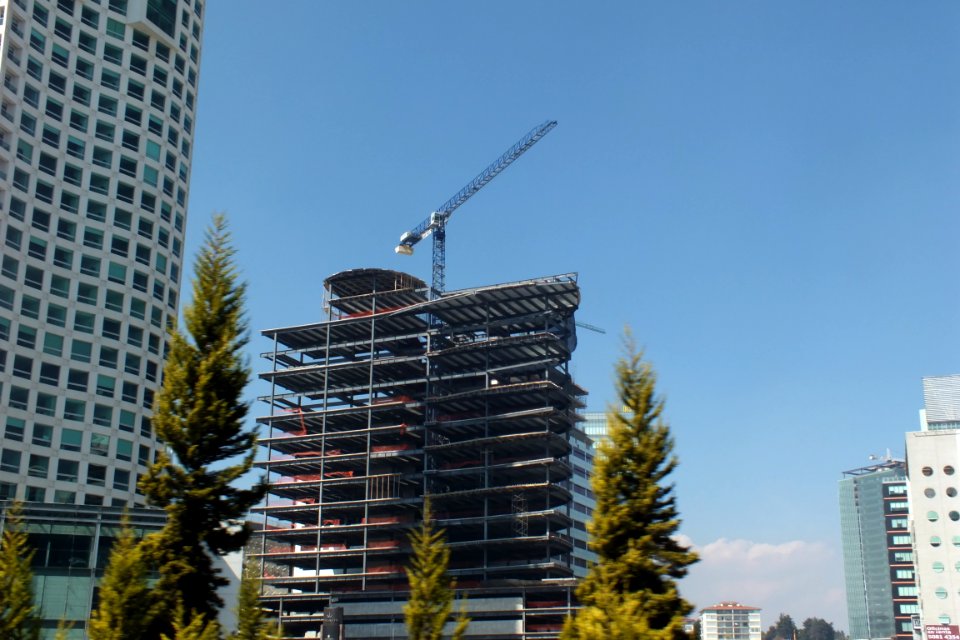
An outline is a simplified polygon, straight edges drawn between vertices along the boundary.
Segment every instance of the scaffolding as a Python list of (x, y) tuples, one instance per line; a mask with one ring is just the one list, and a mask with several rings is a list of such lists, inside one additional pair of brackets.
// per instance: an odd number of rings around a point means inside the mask
[(575, 274), (449, 292), (430, 301), (426, 283), (410, 275), (389, 270), (359, 269), (338, 273), (325, 281), (326, 322), (264, 331), (274, 346), (265, 356), (272, 368), (260, 376), (270, 383), (269, 414), (257, 419), (269, 429), (262, 465), (271, 481), (270, 495), (259, 511), (264, 606), (274, 609), (289, 638), (315, 637), (326, 607), (344, 607), (346, 637), (388, 637), (402, 631), (402, 603), (405, 599), (409, 531), (419, 524), (424, 496), (430, 498), (437, 526), (444, 527), (451, 552), (450, 573), (471, 604), (471, 638), (555, 638), (571, 605), (572, 572), (570, 431), (575, 427), (585, 392), (573, 382), (567, 365), (576, 344), (574, 313), (580, 301)]

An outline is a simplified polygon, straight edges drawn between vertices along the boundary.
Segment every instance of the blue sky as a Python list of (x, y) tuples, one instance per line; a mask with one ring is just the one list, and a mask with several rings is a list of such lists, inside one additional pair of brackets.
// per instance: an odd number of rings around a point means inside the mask
[[(582, 331), (573, 369), (597, 411), (611, 400), (611, 366), (620, 348), (619, 331), (629, 324), (658, 371), (681, 461), (676, 480), (685, 533), (705, 554), (683, 589), (701, 607), (729, 598), (765, 608), (765, 626), (783, 609), (800, 619), (817, 614), (844, 628), (836, 484), (841, 471), (867, 464), (869, 454), (903, 451), (903, 432), (917, 428), (922, 376), (960, 372), (956, 263), (960, 193), (960, 4), (948, 1), (770, 2), (354, 2), (209, 0), (207, 14), (187, 245), (193, 252), (212, 211), (228, 212), (250, 293), (250, 320), (254, 330), (320, 320), (323, 278), (342, 269), (373, 266), (401, 269), (429, 279), (429, 243), (408, 259), (392, 253), (397, 240), (532, 127), (549, 118), (560, 121), (555, 130), (455, 214), (448, 231), (448, 289), (576, 271), (584, 293), (579, 319), (608, 329), (607, 336)], [(251, 354), (266, 350), (267, 342), (255, 334)]]

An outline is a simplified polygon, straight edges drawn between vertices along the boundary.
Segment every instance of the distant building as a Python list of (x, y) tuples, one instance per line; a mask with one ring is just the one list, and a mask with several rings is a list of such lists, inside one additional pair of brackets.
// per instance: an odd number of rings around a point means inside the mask
[(735, 602), (723, 602), (702, 609), (700, 619), (700, 640), (761, 640), (761, 608), (748, 606)]
[(912, 637), (910, 617), (917, 609), (916, 587), (914, 581), (913, 556), (909, 526), (905, 462), (901, 460), (887, 459), (876, 464), (844, 472), (839, 484), (840, 515), (849, 629), (850, 637), (855, 640), (888, 639), (895, 635), (907, 638)]
[(911, 518), (913, 526), (920, 623), (925, 628), (929, 625), (960, 625), (960, 498), (957, 491), (960, 486), (957, 470), (960, 466), (960, 375), (923, 378), (924, 408), (921, 412), (921, 431), (906, 433), (906, 440)]

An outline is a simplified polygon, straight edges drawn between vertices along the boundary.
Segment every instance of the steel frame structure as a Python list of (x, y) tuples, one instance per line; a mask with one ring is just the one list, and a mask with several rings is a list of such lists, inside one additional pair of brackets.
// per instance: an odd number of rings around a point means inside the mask
[(327, 321), (264, 331), (274, 348), (264, 355), (272, 367), (260, 376), (270, 383), (269, 414), (257, 419), (268, 428), (262, 465), (271, 480), (270, 496), (257, 511), (261, 522), (259, 551), (264, 605), (277, 613), (288, 638), (316, 637), (326, 607), (343, 606), (348, 637), (402, 637), (402, 604), (407, 586), (404, 568), (409, 556), (408, 531), (419, 524), (424, 497), (429, 495), (437, 524), (445, 529), (451, 552), (450, 571), (471, 607), (471, 638), (527, 639), (556, 637), (572, 604), (571, 536), (570, 439), (586, 392), (573, 382), (567, 365), (577, 342), (574, 315), (581, 297), (574, 274), (450, 292), (432, 300), (425, 282), (404, 273), (379, 269), (356, 269), (337, 274), (325, 280)]

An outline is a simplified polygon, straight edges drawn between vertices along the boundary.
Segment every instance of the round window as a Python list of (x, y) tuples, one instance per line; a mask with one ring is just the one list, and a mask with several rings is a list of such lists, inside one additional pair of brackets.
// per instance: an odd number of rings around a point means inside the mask
[(960, 572), (960, 561), (957, 561), (955, 564), (955, 570), (958, 572)]
[(933, 474), (933, 470), (931, 467), (927, 466), (921, 469), (921, 473), (925, 476), (930, 476)]
[(932, 488), (926, 488), (924, 491), (924, 495), (928, 498), (932, 498), (936, 495), (936, 491)]
[(939, 517), (937, 512), (935, 511), (928, 511), (927, 516), (928, 521), (932, 522), (936, 522), (937, 521)]
[(947, 596), (947, 591), (944, 587), (939, 587), (935, 590), (935, 594), (937, 598), (941, 599), (945, 599)]
[(939, 573), (940, 573), (944, 572), (944, 568), (945, 568), (942, 562), (937, 561), (933, 563), (932, 567), (934, 572)]
[(954, 466), (946, 465), (943, 470), (946, 475), (953, 475), (955, 472)]
[(960, 536), (953, 536), (952, 539), (952, 543), (954, 547), (956, 547), (960, 548)]
[(950, 616), (945, 614), (941, 614), (938, 619), (938, 621), (942, 624), (948, 624), (952, 621), (951, 620)]
[(941, 538), (938, 536), (931, 536), (930, 541), (930, 545), (933, 547), (939, 547), (941, 544)]
[(956, 521), (960, 521), (960, 512), (956, 511), (950, 511), (948, 514), (950, 520), (956, 522)]
[(956, 497), (957, 495), (957, 490), (956, 488), (951, 486), (946, 488), (945, 492), (948, 497)]

